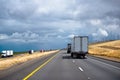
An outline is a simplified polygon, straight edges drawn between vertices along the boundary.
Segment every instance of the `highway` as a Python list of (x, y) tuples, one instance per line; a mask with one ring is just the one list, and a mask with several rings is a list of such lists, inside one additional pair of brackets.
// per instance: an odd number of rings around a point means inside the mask
[(65, 50), (63, 50), (55, 54), (54, 54), (44, 57), (40, 59), (32, 60), (28, 62), (24, 63), (20, 65), (18, 65), (7, 72), (3, 72), (3, 74), (0, 74), (0, 80), (120, 80), (120, 63), (106, 60), (91, 56), (87, 56), (86, 59), (74, 59), (70, 57), (70, 54), (67, 54)]

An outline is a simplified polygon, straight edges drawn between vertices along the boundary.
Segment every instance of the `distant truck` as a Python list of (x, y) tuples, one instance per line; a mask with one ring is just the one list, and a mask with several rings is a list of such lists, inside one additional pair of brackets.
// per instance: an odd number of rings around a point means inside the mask
[(67, 53), (71, 53), (71, 44), (69, 44), (71, 43), (67, 44)]
[(34, 52), (34, 50), (29, 50), (29, 54), (33, 54)]
[(13, 50), (3, 50), (1, 53), (1, 57), (8, 57), (13, 56)]
[(72, 40), (71, 53), (71, 57), (80, 57), (85, 58), (85, 57), (88, 52), (88, 36), (75, 36)]

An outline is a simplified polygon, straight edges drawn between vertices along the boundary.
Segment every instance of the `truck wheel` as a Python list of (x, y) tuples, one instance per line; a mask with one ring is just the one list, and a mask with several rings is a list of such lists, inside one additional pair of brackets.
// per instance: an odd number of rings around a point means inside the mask
[(77, 58), (80, 59), (81, 59), (81, 55), (77, 55)]
[(71, 53), (71, 57), (73, 57), (73, 53)]
[(5, 58), (7, 56), (1, 56), (1, 58)]
[(85, 55), (83, 55), (83, 59), (85, 59)]

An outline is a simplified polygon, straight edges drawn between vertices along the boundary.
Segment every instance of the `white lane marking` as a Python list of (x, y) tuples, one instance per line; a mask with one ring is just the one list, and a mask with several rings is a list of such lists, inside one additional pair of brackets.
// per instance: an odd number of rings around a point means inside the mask
[(90, 80), (90, 77), (88, 77), (88, 80)]
[(104, 64), (108, 66), (110, 66), (117, 69), (120, 69), (120, 68), (109, 64), (105, 63), (101, 61), (95, 60), (97, 59), (91, 59), (90, 57), (91, 60)]
[(81, 70), (83, 73), (83, 69), (80, 67), (78, 67), (80, 71)]
[(73, 64), (75, 61), (76, 60), (73, 60)]

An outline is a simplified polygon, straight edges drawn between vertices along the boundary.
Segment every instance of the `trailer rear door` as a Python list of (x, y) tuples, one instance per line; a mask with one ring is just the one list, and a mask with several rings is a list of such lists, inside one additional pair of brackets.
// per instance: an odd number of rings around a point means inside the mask
[(74, 43), (75, 49), (74, 47), (75, 51), (76, 52), (80, 52), (81, 50), (81, 41), (80, 37), (75, 37), (74, 40), (75, 38)]
[(82, 52), (88, 52), (88, 37), (82, 37)]

